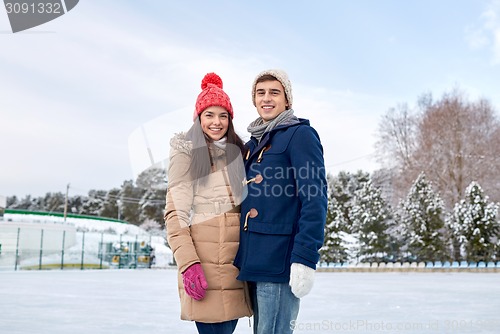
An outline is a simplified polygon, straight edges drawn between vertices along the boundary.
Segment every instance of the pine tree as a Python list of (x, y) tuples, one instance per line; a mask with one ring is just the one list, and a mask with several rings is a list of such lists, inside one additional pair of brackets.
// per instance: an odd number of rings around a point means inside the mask
[(32, 198), (31, 195), (26, 195), (25, 197), (10, 205), (9, 208), (14, 209), (33, 211), (42, 211), (43, 209), (43, 199), (39, 197), (40, 198)]
[(55, 193), (49, 193), (46, 193), (45, 197), (43, 200), (44, 206), (43, 210), (47, 212), (64, 212), (65, 199), (65, 195), (63, 193), (59, 192)]
[(136, 182), (138, 188), (142, 188), (143, 194), (139, 203), (140, 211), (139, 220), (144, 223), (147, 220), (153, 220), (162, 226), (164, 225), (163, 220), (163, 215), (165, 206), (165, 202), (167, 185), (167, 177), (165, 168), (158, 165), (154, 165), (147, 169), (140, 174), (139, 175)]
[(77, 213), (82, 212), (83, 208), (83, 204), (87, 201), (87, 197), (85, 196), (80, 195), (76, 195), (74, 196), (70, 196), (68, 199), (68, 212), (75, 213)]
[(6, 208), (15, 208), (18, 204), (18, 200), (17, 196), (13, 195), (15, 196), (7, 196), (6, 203)]
[(15, 203), (11, 203), (11, 204), (7, 206), (11, 209), (25, 210), (32, 211), (43, 211), (43, 198), (40, 197), (36, 198), (32, 198), (31, 195), (26, 195), (25, 197), (21, 199), (16, 201)]
[(101, 211), (102, 211), (104, 199), (106, 194), (106, 191), (102, 190), (90, 190), (89, 193), (88, 197), (84, 203), (83, 202), (82, 208), (80, 213), (86, 215), (88, 215), (99, 216)]
[(493, 260), (495, 255), (498, 250), (498, 237), (500, 230), (500, 226), (497, 221), (498, 207), (498, 203), (492, 203), (484, 193), (480, 185), (476, 182), (472, 182), (466, 189), (465, 198), (455, 205), (453, 212), (447, 221), (447, 224), (451, 230), (460, 247), (461, 253), (468, 261), (484, 261)]
[(334, 178), (330, 173), (327, 177), (328, 185), (328, 205), (327, 218), (325, 226), (325, 238), (323, 246), (320, 250), (321, 261), (326, 263), (335, 262), (345, 262), (349, 260), (346, 243), (344, 239), (346, 235), (351, 233), (351, 221), (349, 216), (355, 191), (359, 188), (361, 183), (369, 179), (369, 174), (359, 171), (355, 174), (342, 171)]
[(421, 173), (417, 178), (411, 188), (405, 200), (401, 201), (396, 215), (399, 222), (402, 226), (402, 233), (404, 245), (402, 249), (409, 253), (409, 256), (418, 261), (425, 261), (442, 260), (448, 256), (446, 252), (444, 232), (444, 221), (442, 217), (444, 208), (444, 203), (438, 194), (434, 192), (431, 183), (427, 181), (424, 173)]
[(149, 188), (145, 190), (144, 194), (141, 199), (139, 203), (140, 209), (140, 214), (139, 219), (142, 223), (148, 220), (152, 220), (163, 226), (164, 225), (163, 220), (165, 204), (166, 190)]
[(327, 211), (327, 216), (325, 228), (325, 238), (324, 243), (320, 251), (320, 261), (325, 263), (346, 262), (348, 261), (348, 255), (341, 236), (344, 232), (346, 224), (343, 218), (344, 216), (338, 203), (332, 194), (330, 193)]
[(143, 194), (143, 189), (139, 188), (135, 186), (132, 180), (124, 181), (119, 196), (119, 200), (120, 218), (132, 224), (136, 225), (140, 225), (140, 210), (139, 201)]
[(356, 192), (362, 187), (363, 183), (370, 180), (370, 174), (360, 171), (355, 174), (343, 171), (340, 171), (337, 177), (332, 178), (329, 182), (331, 190), (331, 197), (335, 199), (343, 225), (342, 231), (349, 233), (352, 233), (352, 222), (349, 215), (352, 208)]
[(18, 198), (16, 197), (18, 196), (10, 196), (12, 197), (7, 197), (7, 207), (5, 208), (12, 209), (22, 209), (21, 205), (22, 199)]
[(113, 188), (106, 193), (103, 203), (103, 207), (100, 213), (101, 216), (106, 217), (113, 218), (117, 218), (119, 217), (118, 206), (118, 202), (120, 190), (119, 188)]
[(383, 199), (380, 190), (372, 185), (371, 180), (362, 183), (360, 189), (356, 191), (352, 208), (349, 214), (352, 224), (352, 231), (359, 236), (359, 251), (358, 256), (369, 261), (378, 261), (387, 256), (389, 251), (390, 238), (387, 231), (390, 223), (391, 215), (387, 205)]
[(136, 183), (137, 187), (144, 189), (155, 189), (162, 190), (166, 191), (167, 187), (167, 174), (165, 168), (155, 165), (141, 172), (137, 178)]

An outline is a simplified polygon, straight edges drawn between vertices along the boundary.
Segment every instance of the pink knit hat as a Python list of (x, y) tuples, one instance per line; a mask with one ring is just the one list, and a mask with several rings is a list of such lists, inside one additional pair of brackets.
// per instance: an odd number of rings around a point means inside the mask
[(234, 115), (233, 114), (233, 109), (229, 98), (227, 94), (222, 90), (223, 86), (222, 80), (217, 74), (213, 73), (209, 73), (204, 76), (201, 84), (202, 92), (198, 96), (195, 106), (195, 112), (193, 116), (194, 121), (206, 108), (213, 106), (219, 106), (225, 108), (233, 119)]

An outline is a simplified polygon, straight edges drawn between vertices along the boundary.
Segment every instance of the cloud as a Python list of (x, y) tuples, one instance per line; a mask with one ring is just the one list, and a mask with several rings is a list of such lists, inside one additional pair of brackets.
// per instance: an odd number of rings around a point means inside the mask
[[(227, 55), (185, 40), (169, 31), (168, 26), (125, 11), (119, 7), (104, 11), (97, 5), (84, 4), (64, 19), (52, 21), (51, 27), (55, 32), (50, 34), (20, 33), (16, 35), (0, 35), (3, 44), (0, 59), (1, 122), (0, 193), (7, 195), (41, 195), (46, 192), (63, 190), (68, 182), (86, 192), (91, 189), (107, 189), (120, 186), (122, 181), (133, 178), (135, 168), (129, 161), (127, 140), (139, 125), (163, 114), (170, 114), (169, 125), (174, 125), (173, 117), (187, 120), (188, 126), (196, 97), (201, 89), (200, 82), (206, 71), (215, 71), (221, 74), (234, 105), (239, 123), (246, 126), (254, 116), (252, 112), (243, 113), (250, 105), (250, 82), (263, 65), (257, 57), (240, 53)], [(166, 128), (161, 139), (151, 138), (152, 144), (168, 148), (168, 140), (174, 131)], [(183, 114), (172, 113), (183, 108), (190, 110)], [(176, 132), (187, 130), (189, 126), (175, 128)], [(112, 21), (107, 15), (110, 11), (116, 14)]]
[[(349, 170), (353, 171), (362, 170), (371, 172), (379, 168), (374, 156), (375, 133), (381, 116), (392, 104), (392, 99), (366, 95), (350, 91), (335, 91), (322, 87), (306, 86), (297, 81), (292, 82), (294, 93), (294, 110), (297, 117), (309, 119), (311, 123), (320, 136), (324, 151), (325, 164), (328, 171), (334, 174), (341, 170)], [(168, 165), (169, 141), (174, 134), (183, 131), (187, 131), (192, 124), (190, 116), (192, 112), (191, 106), (166, 113), (139, 126), (130, 135), (128, 141), (129, 154), (134, 176), (155, 164)], [(242, 109), (235, 108), (235, 130), (246, 140), (250, 139), (245, 127), (259, 115), (251, 103), (250, 85), (251, 81), (247, 80), (241, 88), (234, 95), (230, 93), (232, 101), (242, 105), (246, 103), (247, 107)], [(231, 81), (231, 85), (236, 83)]]
[(500, 27), (494, 31), (493, 54), (494, 54), (493, 62), (495, 64), (500, 64)]
[(318, 87), (303, 86), (299, 84), (294, 87), (294, 108), (298, 117), (310, 119), (312, 125), (318, 132), (321, 138), (324, 150), (325, 162), (327, 169), (334, 174), (341, 170), (349, 170), (353, 171), (360, 170), (371, 172), (379, 167), (373, 156), (376, 130), (381, 116), (393, 103), (393, 99), (368, 95), (352, 91), (339, 91)]
[(496, 65), (500, 64), (500, 0), (492, 0), (488, 5), (486, 10), (480, 15), (480, 24), (467, 26), (465, 30), (465, 39), (471, 49), (475, 50), (488, 49), (492, 52), (491, 65)]
[[(258, 116), (251, 101), (251, 84), (256, 74), (266, 68), (278, 67), (293, 70), (298, 65), (286, 63), (287, 57), (276, 58), (269, 54), (261, 54), (259, 49), (229, 50), (215, 49), (196, 40), (186, 39), (166, 23), (155, 21), (134, 12), (127, 12), (121, 5), (103, 9), (107, 4), (83, 2), (69, 14), (44, 26), (56, 32), (48, 34), (31, 34), (1, 35), (0, 70), (3, 76), (0, 82), (2, 131), (0, 135), (2, 150), (0, 165), (0, 192), (4, 195), (40, 195), (50, 191), (64, 191), (67, 182), (84, 193), (91, 189), (109, 189), (120, 186), (122, 181), (130, 179), (150, 162), (141, 124), (146, 134), (156, 162), (167, 155), (169, 138), (176, 132), (188, 130), (196, 97), (200, 91), (200, 82), (206, 71), (215, 71), (220, 75), (235, 110), (235, 129), (245, 139), (249, 139), (246, 126)], [(378, 116), (389, 107), (385, 100), (348, 91), (333, 91), (325, 87), (313, 87), (303, 84), (300, 77), (289, 73), (293, 78), (296, 116), (309, 119), (322, 138), (326, 164), (336, 169), (355, 169), (374, 170), (373, 163), (364, 157), (372, 153), (372, 137)], [(112, 20), (108, 17), (110, 12), (114, 13)]]

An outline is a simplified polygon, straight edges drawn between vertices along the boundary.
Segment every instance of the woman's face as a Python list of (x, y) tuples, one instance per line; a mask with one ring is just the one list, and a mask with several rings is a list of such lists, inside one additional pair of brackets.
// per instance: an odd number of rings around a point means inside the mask
[(215, 141), (219, 140), (226, 135), (228, 129), (229, 119), (229, 114), (225, 108), (218, 106), (212, 106), (207, 108), (201, 113), (200, 118), (201, 127), (203, 132), (210, 138)]

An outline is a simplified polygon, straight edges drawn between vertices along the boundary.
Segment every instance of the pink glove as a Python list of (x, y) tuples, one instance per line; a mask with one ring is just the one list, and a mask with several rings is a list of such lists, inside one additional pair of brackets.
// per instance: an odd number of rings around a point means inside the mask
[(205, 290), (209, 287), (205, 277), (202, 267), (200, 263), (195, 263), (189, 267), (182, 275), (183, 279), (184, 288), (187, 294), (191, 297), (196, 300), (202, 300), (205, 296)]

